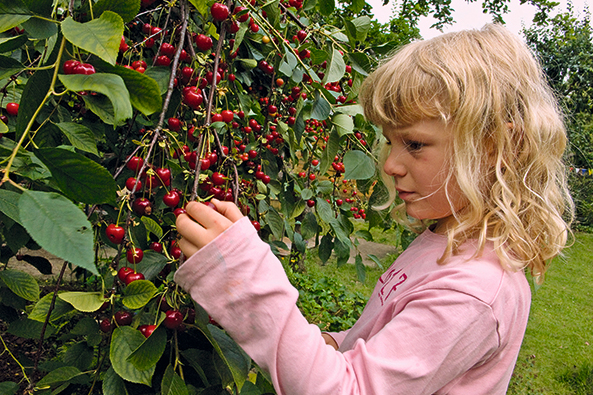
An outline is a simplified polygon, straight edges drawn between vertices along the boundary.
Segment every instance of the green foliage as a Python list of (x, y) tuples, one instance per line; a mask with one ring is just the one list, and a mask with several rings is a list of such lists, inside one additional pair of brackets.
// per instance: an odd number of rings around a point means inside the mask
[(350, 290), (340, 282), (330, 277), (324, 276), (317, 277), (293, 271), (287, 266), (287, 273), (291, 282), (299, 291), (299, 299), (297, 303), (300, 310), (310, 323), (317, 324), (322, 330), (335, 332), (345, 330), (351, 327), (356, 321), (360, 315), (368, 299), (359, 292), (354, 292)]
[(591, 324), (590, 305), (592, 298), (591, 278), (593, 277), (593, 234), (577, 233), (575, 243), (565, 251), (565, 256), (557, 258), (553, 261), (542, 286), (533, 292), (530, 316), (524, 340), (509, 389), (508, 395), (542, 394), (551, 395), (585, 394), (591, 392), (591, 362), (593, 358), (593, 333)]

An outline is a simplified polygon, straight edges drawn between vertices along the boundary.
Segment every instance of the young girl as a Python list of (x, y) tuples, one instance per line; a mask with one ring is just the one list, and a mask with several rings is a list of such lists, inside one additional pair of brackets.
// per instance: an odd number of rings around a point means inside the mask
[(414, 227), (427, 227), (382, 276), (358, 322), (346, 332), (321, 334), (317, 326), (308, 324), (295, 305), (299, 293), (288, 282), (282, 267), (248, 221), (232, 203), (214, 201), (219, 212), (199, 203), (190, 203), (176, 225), (182, 237), (179, 244), (188, 259), (174, 277), (271, 377), (278, 394), (505, 394), (522, 341), (529, 314), (530, 290), (523, 269), (529, 269), (536, 279), (542, 279), (548, 261), (559, 253), (566, 243), (572, 204), (565, 183), (562, 157), (566, 141), (561, 115), (536, 61), (524, 43), (499, 25), (487, 25), (481, 30), (452, 33), (406, 45), (367, 79), (360, 94), (367, 119), (383, 127), (386, 144), (383, 167), (385, 183), (393, 189), (390, 205), (397, 194), (403, 202), (399, 215)]

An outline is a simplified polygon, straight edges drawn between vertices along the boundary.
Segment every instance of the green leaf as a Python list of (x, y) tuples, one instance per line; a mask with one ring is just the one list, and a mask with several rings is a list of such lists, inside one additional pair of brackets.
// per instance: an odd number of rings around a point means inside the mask
[(137, 280), (128, 285), (124, 290), (123, 294), (122, 303), (130, 309), (137, 309), (141, 308), (147, 304), (157, 292), (157, 288), (155, 286), (151, 281), (145, 280)]
[(326, 73), (323, 80), (322, 79), (322, 84), (325, 84), (329, 82), (333, 82), (338, 81), (344, 76), (346, 69), (346, 65), (344, 61), (343, 57), (339, 50), (334, 47), (329, 61), (326, 69)]
[(141, 4), (141, 0), (100, 0), (93, 6), (93, 10), (95, 17), (96, 17), (106, 11), (112, 11), (118, 14), (122, 19), (125, 24), (133, 20), (139, 12)]
[(63, 33), (65, 38), (74, 45), (87, 51), (97, 56), (110, 64), (114, 65), (116, 62), (120, 44), (124, 29), (124, 23), (121, 16), (111, 11), (104, 11), (99, 18), (85, 23), (81, 23), (74, 21), (71, 17), (67, 17), (61, 24)]
[(58, 32), (58, 26), (57, 22), (33, 17), (28, 20), (22, 24), (22, 28), (26, 31), (29, 38), (37, 40), (44, 40), (57, 34)]
[[(157, 81), (147, 73), (141, 73), (118, 65), (114, 67), (107, 63), (97, 62), (96, 66), (97, 71), (107, 73), (118, 75), (122, 78), (129, 93), (130, 99), (132, 106), (147, 116), (160, 111), (162, 107), (161, 87)], [(168, 88), (168, 81), (169, 73), (167, 70), (166, 75), (166, 83)], [(159, 66), (151, 69), (159, 69)]]
[(383, 266), (381, 262), (377, 256), (373, 254), (367, 254), (367, 257), (373, 261), (377, 266), (378, 267), (382, 270), (384, 270)]
[[(27, 319), (21, 319), (16, 321), (11, 322), (7, 331), (9, 333), (16, 336), (28, 339), (39, 339), (41, 334), (44, 323), (38, 321)], [(44, 336), (46, 339), (54, 334), (56, 331), (55, 327), (48, 325), (46, 328)]]
[(365, 53), (360, 52), (351, 53), (347, 54), (349, 60), (349, 64), (351, 65), (353, 70), (364, 76), (368, 75), (371, 68), (371, 62), (369, 58)]
[(161, 271), (167, 264), (167, 259), (165, 255), (156, 252), (152, 250), (148, 250), (144, 252), (144, 256), (141, 262), (136, 265), (136, 270), (144, 275), (146, 280), (151, 280), (158, 275)]
[(113, 369), (122, 378), (131, 382), (143, 384), (150, 386), (152, 377), (155, 370), (155, 365), (146, 370), (139, 370), (132, 364), (128, 362), (128, 358), (146, 339), (139, 331), (128, 326), (120, 326), (113, 331), (110, 348), (110, 358)]
[(14, 382), (9, 381), (5, 381), (0, 383), (0, 393), (6, 395), (15, 395), (19, 389), (19, 384)]
[(27, 35), (19, 35), (15, 37), (0, 38), (0, 53), (5, 53), (10, 52), (19, 47), (25, 44), (28, 40)]
[(114, 367), (110, 367), (105, 374), (102, 384), (103, 395), (128, 395), (124, 380), (119, 376), (115, 372), (113, 368)]
[(241, 388), (247, 377), (251, 364), (251, 359), (224, 331), (213, 325), (208, 325), (210, 332), (218, 347), (215, 348), (219, 355), (223, 360), (233, 376), (233, 379), (238, 388)]
[(19, 193), (3, 189), (0, 189), (0, 211), (6, 215), (11, 219), (16, 222), (20, 224), (20, 219), (18, 213), (18, 201), (20, 197)]
[(319, 257), (323, 263), (326, 263), (327, 261), (331, 256), (332, 251), (334, 245), (332, 236), (329, 234), (325, 234), (321, 239), (318, 251)]
[(364, 115), (364, 112), (362, 106), (358, 104), (354, 104), (352, 105), (340, 106), (335, 108), (335, 112), (353, 116), (359, 115)]
[(159, 361), (165, 350), (167, 342), (167, 335), (165, 327), (158, 326), (150, 336), (143, 341), (144, 342), (132, 352), (127, 359), (134, 367), (141, 371), (144, 371), (157, 365), (155, 364)]
[(366, 267), (363, 263), (362, 256), (358, 253), (355, 258), (355, 266), (358, 278), (358, 280), (362, 283), (364, 283), (366, 278)]
[[(49, 312), (53, 298), (54, 293), (48, 293), (36, 303), (33, 309), (28, 317), (29, 319), (41, 322), (45, 322), (47, 315)], [(72, 306), (56, 297), (56, 299), (52, 311), (51, 310), (50, 322), (54, 323), (53, 322), (73, 310)]]
[(0, 3), (0, 33), (19, 25), (28, 20), (34, 14), (23, 0), (2, 0)]
[(24, 69), (24, 66), (17, 60), (10, 57), (0, 55), (0, 80), (8, 77), (19, 72)]
[(175, 371), (172, 365), (168, 365), (167, 369), (165, 371), (161, 384), (161, 395), (189, 395), (187, 387), (184, 381)]
[(189, 0), (189, 1), (196, 9), (201, 14), (205, 16), (209, 9), (208, 5), (208, 2), (204, 0)]
[(55, 386), (62, 383), (67, 382), (76, 377), (83, 374), (78, 368), (71, 366), (64, 366), (51, 371), (37, 383), (36, 388), (42, 388), (48, 386)]
[(340, 137), (348, 134), (352, 134), (354, 130), (354, 122), (351, 116), (342, 113), (338, 113), (333, 117), (332, 122), (336, 127)]
[(87, 370), (90, 366), (93, 361), (94, 357), (94, 348), (89, 345), (86, 340), (82, 340), (81, 342), (75, 343), (68, 347), (66, 351), (62, 357), (62, 361), (69, 366), (73, 366), (81, 370)]
[(336, 155), (340, 148), (340, 143), (341, 137), (338, 132), (336, 127), (330, 133), (328, 141), (326, 145), (326, 149), (324, 149), (322, 154), (320, 166), (320, 174), (326, 173), (334, 159), (335, 155)]
[(40, 288), (34, 277), (27, 273), (16, 270), (8, 269), (0, 271), (0, 278), (13, 293), (29, 301), (35, 301), (39, 299)]
[(319, 8), (319, 10), (322, 15), (329, 16), (334, 12), (335, 6), (335, 0), (318, 0)]
[(78, 149), (99, 156), (97, 148), (96, 139), (94, 133), (90, 129), (83, 125), (72, 122), (63, 122), (55, 124), (68, 139), (73, 146)]
[(328, 118), (331, 112), (331, 105), (326, 98), (317, 91), (315, 93), (315, 100), (312, 107), (311, 112), (310, 118), (318, 120), (324, 120)]
[(305, 240), (314, 237), (318, 229), (318, 225), (316, 217), (312, 212), (308, 212), (302, 222), (301, 227), (301, 232), (302, 236)]
[(349, 180), (353, 179), (360, 180), (368, 179), (374, 176), (376, 167), (374, 160), (361, 151), (357, 150), (347, 151), (344, 156), (343, 161), (346, 171), (344, 174), (344, 179)]
[(132, 116), (132, 108), (130, 96), (123, 79), (119, 75), (100, 73), (88, 75), (59, 75), (60, 81), (65, 85), (67, 89), (77, 92), (82, 91), (92, 91), (101, 93), (108, 97), (113, 107), (114, 115), (114, 123), (119, 124)]
[(160, 240), (163, 236), (163, 230), (156, 221), (155, 221), (151, 218), (146, 216), (142, 216), (141, 220), (144, 224), (147, 230), (153, 234)]
[(84, 312), (93, 312), (99, 310), (102, 306), (105, 301), (102, 292), (66, 292), (58, 294), (59, 298), (73, 306), (76, 310)]
[(16, 133), (19, 138), (25, 130), (28, 124), (43, 101), (51, 85), (52, 75), (50, 70), (37, 70), (28, 80), (21, 97), (19, 109), (17, 117)]
[(361, 16), (349, 21), (345, 21), (345, 23), (349, 36), (353, 38), (353, 41), (364, 41), (371, 27), (371, 19), (367, 16)]
[(62, 192), (73, 200), (89, 204), (98, 204), (111, 202), (116, 200), (117, 186), (113, 177), (106, 169), (94, 161), (80, 154), (65, 149), (57, 148), (47, 148), (36, 151), (36, 155), (48, 168), (51, 172), (54, 180), (57, 184)]
[(282, 238), (283, 231), (283, 227), (284, 223), (282, 218), (278, 212), (271, 206), (266, 216), (266, 220), (271, 229), (272, 232), (275, 238), (279, 240)]
[(319, 216), (324, 222), (328, 223), (335, 219), (335, 214), (330, 204), (324, 199), (320, 197), (319, 196), (316, 200), (316, 210)]
[(92, 226), (82, 211), (68, 199), (56, 193), (32, 191), (24, 191), (19, 200), (19, 216), (23, 225), (34, 240), (49, 253), (90, 271), (94, 274), (98, 274), (94, 261), (93, 237)]

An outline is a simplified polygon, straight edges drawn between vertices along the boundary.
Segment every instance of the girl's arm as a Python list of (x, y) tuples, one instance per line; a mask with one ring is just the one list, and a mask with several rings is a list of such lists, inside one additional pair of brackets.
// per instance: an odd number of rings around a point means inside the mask
[[(232, 204), (215, 202), (219, 212), (227, 214), (225, 218), (206, 206), (195, 203), (187, 205), (188, 212), (197, 222), (186, 216), (180, 216), (177, 223), (179, 232), (184, 238), (180, 244), (185, 253), (198, 251), (179, 268), (174, 280), (191, 295), (271, 377), (278, 394), (312, 395), (331, 394), (432, 394), (478, 362), (498, 346), (496, 323), (488, 306), (464, 294), (429, 290), (409, 301), (405, 310), (368, 341), (359, 340), (351, 350), (342, 353), (327, 345), (318, 327), (307, 322), (296, 306), (298, 292), (289, 282), (280, 263), (272, 253), (268, 245), (261, 241), (248, 219)], [(468, 393), (477, 394), (505, 393), (493, 388), (499, 383), (481, 383), (481, 389), (474, 388)]]

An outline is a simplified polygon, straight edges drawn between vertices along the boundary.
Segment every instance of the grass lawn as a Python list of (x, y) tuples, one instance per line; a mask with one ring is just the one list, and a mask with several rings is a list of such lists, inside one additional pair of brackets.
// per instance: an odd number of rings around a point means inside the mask
[[(565, 255), (554, 260), (547, 274), (543, 285), (533, 292), (531, 313), (524, 341), (510, 385), (508, 394), (515, 395), (562, 395), (573, 394), (580, 395), (593, 395), (593, 234), (578, 233), (573, 246), (565, 250)], [(368, 269), (367, 280), (365, 284), (356, 281), (356, 273), (352, 264), (338, 269), (331, 259), (326, 266), (320, 266), (318, 260), (307, 258), (308, 275), (315, 278), (326, 277), (336, 280), (350, 290), (368, 297), (382, 271), (378, 269)], [(377, 242), (390, 244), (389, 237), (378, 231), (373, 233), (373, 237)], [(391, 263), (384, 262), (385, 268)]]
[(543, 286), (533, 293), (530, 317), (524, 341), (509, 389), (508, 394), (542, 394), (549, 395), (572, 394), (593, 394), (593, 234), (577, 234), (575, 244), (567, 249), (563, 257), (558, 258), (552, 263)]

